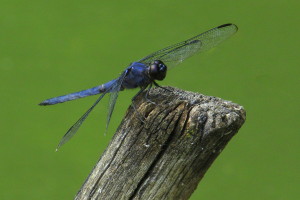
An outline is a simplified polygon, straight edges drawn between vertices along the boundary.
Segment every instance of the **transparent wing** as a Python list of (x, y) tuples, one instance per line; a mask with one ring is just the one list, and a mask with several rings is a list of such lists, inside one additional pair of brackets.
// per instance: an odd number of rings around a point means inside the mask
[(66, 133), (60, 141), (56, 149), (57, 152), (59, 148), (73, 137), (80, 127), (84, 121), (88, 116), (90, 113), (94, 108), (100, 101), (105, 95), (108, 92), (106, 92), (102, 94), (101, 95), (96, 101), (82, 116)]
[(238, 29), (236, 25), (232, 24), (224, 24), (200, 34), (185, 41), (175, 44), (153, 53), (138, 61), (147, 65), (148, 65), (155, 60), (160, 60), (166, 64), (169, 68), (174, 66), (180, 63), (187, 58), (199, 52), (205, 51), (216, 46), (228, 38), (235, 33)]
[[(90, 113), (94, 108), (101, 100), (106, 94), (112, 91), (114, 91), (114, 89), (120, 89), (120, 85), (122, 84), (122, 82), (120, 83), (120, 79), (124, 80), (126, 70), (117, 80), (117, 83), (113, 85), (109, 88), (103, 93), (101, 95), (96, 101), (81, 117), (66, 133), (60, 141), (56, 149), (57, 152), (59, 148), (73, 137), (80, 127), (84, 121), (88, 116)], [(109, 106), (113, 108), (111, 109), (110, 107), (109, 112), (109, 116), (111, 116), (116, 99), (117, 98), (111, 100), (113, 100), (114, 101), (112, 106)], [(112, 93), (118, 93), (118, 91), (114, 92)], [(109, 123), (109, 120), (108, 121)]]
[(110, 90), (109, 104), (108, 111), (106, 127), (106, 129), (105, 133), (106, 133), (108, 128), (113, 111), (117, 100), (118, 94), (121, 88), (123, 82), (128, 70), (125, 70), (122, 75), (118, 78), (117, 82)]

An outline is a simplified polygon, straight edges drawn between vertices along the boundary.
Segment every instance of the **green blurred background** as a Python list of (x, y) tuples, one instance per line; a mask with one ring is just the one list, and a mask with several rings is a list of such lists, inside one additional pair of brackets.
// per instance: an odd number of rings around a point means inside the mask
[(0, 200), (23, 199), (72, 199), (75, 195), (109, 142), (137, 90), (122, 92), (117, 103), (108, 134), (104, 136), (107, 106), (107, 98), (101, 102), (72, 140), (56, 153), (55, 148), (64, 133), (86, 110), (95, 101), (96, 96), (50, 107), (40, 107), (36, 105), (44, 99), (96, 86), (116, 77), (128, 64), (168, 45), (181, 41), (219, 25), (230, 22), (238, 25), (239, 29), (237, 34), (213, 50), (201, 55), (194, 56), (169, 72), (162, 84), (226, 99), (244, 106), (247, 112), (246, 123), (211, 167), (190, 199), (296, 199), (300, 197), (299, 186), (300, 176), (298, 115), (299, 111), (299, 55), (299, 11), (300, 5), (299, 1), (234, 0), (224, 1), (201, 1), (197, 0), (183, 1), (174, 0), (118, 1), (100, 1), (34, 0), (30, 1), (10, 0), (0, 0), (0, 100), (1, 110), (0, 115), (1, 133)]

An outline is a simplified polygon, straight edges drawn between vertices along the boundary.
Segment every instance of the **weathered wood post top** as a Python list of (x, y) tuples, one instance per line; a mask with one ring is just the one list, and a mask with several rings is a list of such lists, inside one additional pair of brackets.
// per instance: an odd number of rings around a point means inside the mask
[[(229, 141), (238, 131), (247, 117), (243, 107), (231, 102), (218, 98), (185, 91), (179, 89), (167, 87), (172, 93), (159, 88), (153, 88), (147, 97), (156, 104), (152, 103), (144, 99), (145, 93), (140, 94), (134, 102), (137, 112), (130, 106), (123, 120), (109, 145), (103, 154), (77, 195), (75, 199), (125, 200), (136, 199), (148, 200), (153, 199), (165, 199), (184, 200), (190, 197), (207, 170)], [(142, 122), (140, 114), (146, 117)]]

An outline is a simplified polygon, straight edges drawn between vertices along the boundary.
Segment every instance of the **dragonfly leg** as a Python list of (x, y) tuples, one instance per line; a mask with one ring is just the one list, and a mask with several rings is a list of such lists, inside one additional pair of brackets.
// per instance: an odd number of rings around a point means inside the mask
[(145, 87), (141, 87), (140, 91), (132, 98), (132, 106), (136, 113), (137, 112), (138, 113), (138, 117), (140, 121), (144, 123), (145, 121), (145, 117), (138, 111), (134, 102), (135, 98), (140, 94), (147, 88)]
[(145, 99), (148, 100), (146, 101), (152, 104), (156, 105), (156, 103), (152, 101), (148, 98), (150, 91), (150, 90), (152, 87), (152, 82), (149, 86), (149, 89), (148, 87), (147, 91), (145, 95)]
[(138, 92), (132, 99), (133, 102), (137, 96), (143, 92), (146, 88), (147, 87), (141, 87), (141, 88)]
[(145, 118), (137, 109), (134, 103), (135, 102), (132, 102), (132, 106), (134, 110), (137, 114), (137, 116), (141, 122), (145, 123)]
[(153, 82), (153, 83), (155, 86), (165, 90), (169, 92), (174, 92), (171, 90), (161, 86), (157, 83), (154, 81)]

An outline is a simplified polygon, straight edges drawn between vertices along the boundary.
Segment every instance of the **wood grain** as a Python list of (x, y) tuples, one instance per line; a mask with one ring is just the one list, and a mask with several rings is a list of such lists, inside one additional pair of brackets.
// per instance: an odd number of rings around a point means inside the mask
[[(190, 197), (207, 170), (229, 141), (237, 132), (244, 122), (246, 117), (245, 110), (239, 105), (218, 98), (185, 91), (175, 88), (167, 87), (171, 92), (158, 88), (151, 89), (148, 97), (152, 102), (145, 100), (145, 92), (140, 94), (133, 103), (137, 109), (136, 111), (130, 106), (114, 137), (78, 193), (75, 199), (79, 200), (88, 199), (123, 200), (140, 199), (146, 200), (155, 199), (169, 199), (184, 200)], [(142, 121), (141, 115), (146, 118)]]

